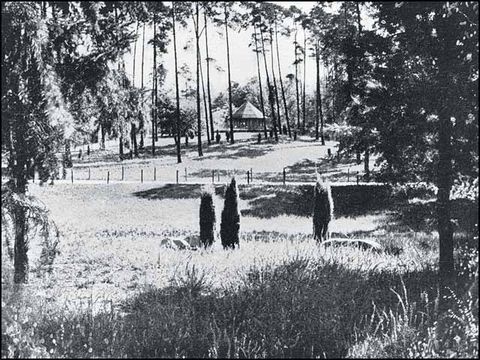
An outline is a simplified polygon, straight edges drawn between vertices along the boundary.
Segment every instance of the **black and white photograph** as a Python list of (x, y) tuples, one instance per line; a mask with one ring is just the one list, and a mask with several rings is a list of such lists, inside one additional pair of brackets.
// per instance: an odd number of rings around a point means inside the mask
[(1, 1), (1, 358), (44, 358), (479, 358), (479, 220), (479, 101), (479, 1)]

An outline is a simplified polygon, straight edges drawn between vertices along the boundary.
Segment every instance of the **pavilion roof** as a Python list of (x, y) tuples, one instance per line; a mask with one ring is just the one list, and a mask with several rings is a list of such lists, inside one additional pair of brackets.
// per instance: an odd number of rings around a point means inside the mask
[(252, 104), (248, 101), (247, 101), (239, 107), (232, 115), (233, 120), (234, 119), (263, 119), (263, 116), (261, 111), (259, 110)]

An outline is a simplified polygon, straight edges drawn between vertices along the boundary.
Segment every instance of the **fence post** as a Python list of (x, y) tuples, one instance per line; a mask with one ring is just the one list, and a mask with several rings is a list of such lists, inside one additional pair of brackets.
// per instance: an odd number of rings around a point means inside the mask
[(124, 166), (122, 166), (122, 177), (121, 179), (123, 182), (124, 178)]
[(141, 169), (141, 183), (143, 183), (143, 169)]
[(187, 182), (187, 168), (185, 168), (185, 182)]
[(156, 181), (156, 167), (154, 167), (154, 181)]
[(284, 167), (283, 169), (283, 185), (287, 184), (286, 183), (286, 171)]
[(219, 183), (220, 181), (220, 172), (221, 171), (217, 170), (217, 179)]
[(254, 169), (250, 168), (250, 182), (253, 182), (253, 170)]
[(347, 171), (347, 182), (349, 182), (350, 172), (350, 168), (348, 168)]
[(109, 171), (107, 171), (107, 184), (109, 184)]
[(176, 182), (178, 185), (179, 181), (179, 170), (176, 170)]
[(357, 170), (356, 181), (358, 186), (359, 185), (359, 181), (360, 175), (359, 177), (358, 172)]
[(92, 169), (88, 168), (88, 180), (92, 179), (91, 178), (91, 170)]
[(248, 169), (247, 171), (247, 184), (251, 183), (250, 182), (250, 174)]
[(71, 183), (73, 183), (73, 168), (71, 168)]
[(215, 177), (214, 174), (215, 176), (215, 172), (213, 169), (212, 172), (212, 183), (214, 183), (214, 179)]

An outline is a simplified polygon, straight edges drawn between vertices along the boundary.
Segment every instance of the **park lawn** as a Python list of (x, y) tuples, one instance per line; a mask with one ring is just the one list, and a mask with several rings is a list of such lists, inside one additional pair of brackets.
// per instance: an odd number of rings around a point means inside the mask
[[(152, 158), (150, 141), (145, 142), (146, 148), (140, 152), (139, 158), (118, 161), (118, 144), (113, 141), (108, 142), (105, 151), (92, 146), (91, 155), (86, 157), (86, 152), (82, 149), (83, 159), (77, 159), (78, 150), (73, 151), (73, 166), (74, 179), (83, 180), (89, 179), (106, 181), (108, 171), (110, 180), (116, 181), (122, 179), (122, 165), (123, 167), (123, 180), (141, 182), (141, 171), (145, 181), (176, 182), (177, 170), (179, 175), (179, 182), (210, 182), (214, 170), (214, 180), (218, 183), (225, 182), (228, 177), (235, 174), (241, 184), (247, 182), (247, 171), (252, 170), (254, 182), (270, 181), (283, 182), (283, 172), (285, 168), (287, 181), (315, 181), (315, 165), (320, 173), (333, 181), (354, 181), (357, 173), (363, 175), (363, 164), (356, 164), (353, 158), (335, 159), (338, 142), (328, 140), (325, 145), (307, 136), (300, 136), (296, 142), (286, 137), (281, 137), (279, 143), (262, 140), (261, 144), (257, 144), (256, 135), (242, 132), (234, 144), (227, 144), (224, 140), (219, 144), (203, 145), (203, 157), (198, 156), (196, 144), (191, 141), (188, 148), (182, 147), (182, 163), (178, 164), (172, 138), (159, 138), (156, 148), (156, 155)], [(370, 163), (373, 168), (376, 157), (372, 155)], [(69, 169), (66, 176), (69, 180), (71, 174)], [(333, 156), (328, 158), (328, 148)]]
[[(294, 187), (281, 187), (276, 195), (272, 187), (263, 187), (259, 185), (240, 186), (240, 199), (242, 244), (237, 261), (226, 260), (218, 239), (211, 251), (176, 251), (160, 247), (160, 241), (168, 237), (194, 238), (199, 232), (200, 185), (162, 185), (121, 183), (96, 185), (63, 183), (52, 186), (30, 185), (30, 192), (44, 202), (61, 232), (60, 252), (55, 261), (55, 271), (49, 281), (53, 284), (51, 290), (61, 289), (59, 297), (98, 296), (108, 295), (112, 298), (124, 298), (126, 294), (146, 285), (165, 287), (175, 272), (184, 271), (184, 264), (212, 266), (222, 266), (208, 272), (217, 278), (213, 283), (222, 283), (225, 271), (239, 271), (246, 272), (253, 263), (259, 264), (271, 258), (278, 263), (298, 252), (306, 252), (309, 256), (318, 257), (320, 252), (312, 239), (312, 221), (307, 200), (300, 198), (301, 206), (295, 206), (297, 194)], [(435, 235), (420, 231), (386, 234), (395, 223), (390, 211), (375, 209), (354, 217), (338, 214), (331, 224), (331, 231), (338, 236), (347, 237), (375, 238), (391, 247), (407, 250), (399, 256), (382, 255), (381, 267), (385, 266), (395, 268), (397, 263), (406, 263), (414, 267), (420, 266), (427, 254), (428, 264), (435, 264), (436, 257)], [(223, 203), (223, 185), (217, 185), (215, 200), (218, 231)], [(427, 252), (415, 253), (418, 249), (405, 246), (413, 241), (432, 243)], [(32, 259), (40, 253), (32, 246)]]
[[(421, 312), (431, 313), (431, 300), (420, 304), (423, 295), (434, 300), (438, 246), (436, 234), (423, 220), (400, 216), (398, 208), (389, 204), (352, 211), (344, 206), (339, 207), (331, 229), (337, 236), (374, 239), (384, 246), (385, 251), (380, 253), (348, 247), (319, 247), (311, 237), (312, 228), (307, 194), (295, 186), (240, 185), (241, 233), (240, 249), (223, 251), (218, 239), (211, 250), (169, 250), (159, 245), (165, 237), (193, 237), (198, 234), (200, 185), (168, 185), (126, 183), (102, 184), (78, 184), (58, 183), (53, 186), (30, 185), (30, 192), (44, 202), (62, 232), (60, 249), (51, 274), (43, 274), (32, 267), (31, 280), (20, 299), (7, 284), (11, 269), (2, 257), (2, 300), (6, 306), (31, 309), (24, 326), (35, 324), (32, 337), (46, 339), (44, 343), (53, 356), (189, 356), (346, 356), (352, 348), (368, 353), (361, 341), (376, 339), (373, 332), (366, 327), (369, 322), (398, 321), (399, 299), (391, 289), (402, 295), (404, 301), (417, 301)], [(223, 185), (217, 185), (215, 200), (218, 230), (222, 203)], [(379, 314), (390, 309), (395, 311), (388, 321)], [(35, 247), (32, 242), (31, 260), (34, 264)], [(408, 332), (415, 324), (402, 324)], [(374, 308), (382, 309), (376, 316)]]

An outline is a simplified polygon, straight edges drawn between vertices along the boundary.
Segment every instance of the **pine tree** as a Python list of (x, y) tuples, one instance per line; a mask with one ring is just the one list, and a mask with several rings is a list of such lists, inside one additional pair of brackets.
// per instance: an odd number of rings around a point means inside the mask
[(206, 248), (212, 245), (215, 240), (215, 224), (216, 220), (215, 215), (215, 209), (213, 201), (213, 189), (209, 188), (204, 188), (201, 194), (200, 213), (200, 240), (204, 247)]
[(328, 184), (317, 181), (314, 190), (313, 224), (313, 233), (316, 240), (321, 242), (327, 239), (328, 233), (328, 229), (329, 223), (333, 217), (333, 201), (331, 195), (331, 190)]
[[(1, 4), (2, 34), (7, 41), (2, 41), (2, 119), (8, 119), (2, 122), (2, 152), (7, 156), (8, 180), (2, 186), (2, 223), (5, 211), (13, 218), (14, 230), (14, 283), (27, 283), (29, 274), (28, 253), (29, 228), (40, 227), (45, 230), (49, 226), (46, 213), (33, 203), (34, 198), (27, 194), (30, 167), (36, 167), (41, 184), (57, 176), (58, 172), (56, 155), (67, 140), (71, 140), (77, 124), (70, 111), (71, 104), (81, 99), (86, 89), (94, 90), (99, 82), (108, 72), (107, 61), (115, 61), (128, 42), (127, 24), (124, 18), (115, 23), (115, 29), (119, 29), (122, 41), (120, 46), (111, 46), (111, 36), (103, 38), (94, 36), (101, 27), (113, 28), (112, 8), (109, 4), (100, 9), (94, 2), (81, 2), (80, 6), (85, 8), (83, 12), (71, 12), (68, 3), (54, 2), (6, 2)], [(88, 51), (79, 56), (76, 46), (64, 46), (78, 43), (79, 37), (92, 34), (93, 43)], [(58, 31), (68, 27), (68, 32)], [(102, 126), (102, 134), (106, 129)]]
[(221, 217), (221, 227), (220, 232), (222, 245), (225, 249), (230, 248), (235, 248), (235, 245), (239, 246), (240, 214), (238, 208), (238, 204), (239, 200), (238, 195), (238, 190), (235, 178), (233, 178), (225, 193), (225, 202)]

